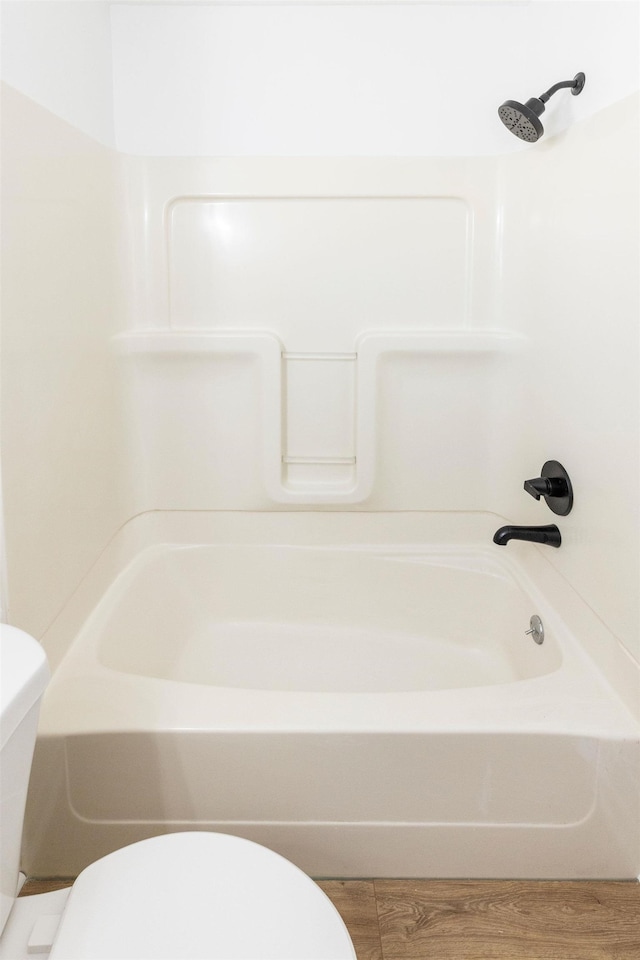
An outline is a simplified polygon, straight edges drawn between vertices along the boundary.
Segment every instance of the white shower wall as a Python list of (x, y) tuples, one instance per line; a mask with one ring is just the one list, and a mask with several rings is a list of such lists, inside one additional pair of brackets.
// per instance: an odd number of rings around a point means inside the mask
[[(50, 286), (27, 312), (20, 292), (34, 275), (17, 268), (5, 357), (5, 396), (21, 395), (19, 405), (5, 403), (3, 449), (12, 620), (38, 633), (48, 624), (118, 526), (137, 513), (152, 510), (362, 510), (479, 511), (493, 521), (548, 523), (555, 519), (521, 490), (548, 457), (564, 461), (577, 487), (575, 513), (562, 521), (563, 547), (550, 558), (629, 651), (640, 657), (635, 601), (637, 452), (637, 163), (637, 99), (624, 97), (638, 84), (637, 3), (504, 3), (495, 4), (90, 4), (103, 29), (109, 5), (111, 29), (99, 42), (112, 44), (117, 152), (93, 141), (111, 142), (102, 81), (86, 87), (82, 104), (56, 84), (44, 85), (28, 67), (30, 54), (43, 54), (26, 27), (5, 31), (5, 44), (16, 43), (7, 80), (49, 110), (7, 91), (18, 112), (4, 137), (29, 157), (39, 142), (40, 161), (5, 173), (5, 185), (44, 183), (43, 172), (55, 156), (36, 231), (25, 229), (15, 264), (46, 264), (51, 243), (68, 278), (64, 293)], [(579, 99), (560, 93), (543, 119), (549, 135), (533, 148), (506, 134), (494, 115), (501, 99), (531, 96), (578, 69), (587, 72), (587, 87)], [(68, 18), (84, 4), (11, 4), (58, 9)], [(77, 170), (96, 170), (101, 170), (79, 194)], [(100, 130), (85, 121), (87, 101), (101, 114)], [(43, 425), (25, 445), (27, 418)], [(80, 32), (68, 29), (68, 43), (77, 48)], [(611, 474), (616, 476), (614, 498), (606, 501)], [(596, 368), (607, 387), (593, 388)], [(98, 283), (86, 263), (100, 266)], [(86, 215), (91, 229), (75, 230)]]
[[(496, 238), (495, 215), (496, 163), (483, 160), (370, 161), (286, 159), (207, 160), (128, 158), (130, 211), (144, 198), (132, 264), (133, 312), (130, 334), (117, 339), (132, 391), (135, 468), (132, 474), (140, 509), (272, 509), (279, 505), (361, 506), (370, 509), (486, 509), (487, 466), (499, 382), (495, 374), (521, 340), (494, 330)], [(474, 408), (474, 431), (467, 430), (469, 409)], [(454, 446), (450, 436), (467, 437)]]
[(40, 637), (115, 531), (131, 516), (132, 502), (125, 492), (120, 391), (110, 341), (122, 324), (118, 259), (121, 250), (118, 160), (114, 152), (3, 83), (2, 98), (2, 474), (8, 577), (7, 619)]
[[(545, 508), (519, 491), (519, 470), (533, 474), (549, 455), (564, 462), (575, 488), (575, 504), (570, 516), (558, 519), (564, 545), (548, 557), (634, 655), (640, 660), (639, 601), (640, 565), (638, 499), (640, 484), (639, 322), (640, 318), (640, 230), (638, 98), (632, 95), (585, 122), (575, 125), (565, 136), (539, 144), (539, 150), (523, 152), (505, 165), (504, 236), (501, 289), (504, 326), (527, 333), (528, 347), (519, 364), (511, 369), (510, 395), (517, 399), (513, 411), (508, 460), (502, 470), (511, 487), (500, 508), (516, 523), (541, 523), (554, 519)], [(510, 544), (521, 553), (526, 544)]]

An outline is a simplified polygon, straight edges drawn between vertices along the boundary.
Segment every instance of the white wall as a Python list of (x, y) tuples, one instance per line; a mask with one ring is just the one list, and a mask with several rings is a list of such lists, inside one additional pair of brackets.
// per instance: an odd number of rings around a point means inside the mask
[(3, 0), (2, 7), (2, 77), (7, 83), (92, 137), (129, 153), (159, 156), (303, 155), (312, 156), (433, 156), (502, 154), (527, 148), (498, 124), (496, 108), (505, 99), (525, 100), (583, 69), (588, 84), (579, 98), (563, 91), (554, 97), (542, 119), (551, 134), (621, 98), (637, 87), (638, 3), (634, 0), (557, 0), (427, 3), (382, 3), (232, 2), (111, 2), (99, 0)]
[(523, 101), (584, 70), (588, 83), (579, 98), (564, 90), (552, 99), (543, 119), (550, 134), (620, 98), (637, 87), (638, 4), (634, 2), (547, 2), (530, 3), (306, 4), (129, 4), (112, 6), (113, 47), (117, 146), (124, 152), (147, 155), (208, 156), (286, 155), (299, 156), (442, 156), (500, 154), (521, 150), (525, 146), (502, 127), (495, 114), (505, 98)]
[(87, 134), (110, 146), (114, 145), (113, 88), (109, 3), (98, 0), (5, 0), (1, 5), (2, 79), (19, 91)]
[(2, 77), (10, 85), (87, 134), (126, 153), (159, 156), (305, 155), (310, 156), (470, 156), (514, 152), (527, 148), (500, 125), (496, 107), (505, 99), (524, 100), (583, 70), (588, 84), (579, 98), (562, 91), (552, 99), (542, 119), (550, 135), (626, 95), (638, 86), (639, 4), (634, 0), (554, 0), (432, 3), (266, 2), (110, 2), (103, 0), (3, 0), (2, 7)]

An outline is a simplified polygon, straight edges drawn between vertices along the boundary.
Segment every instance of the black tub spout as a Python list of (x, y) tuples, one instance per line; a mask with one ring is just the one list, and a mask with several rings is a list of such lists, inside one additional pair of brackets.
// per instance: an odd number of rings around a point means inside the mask
[(499, 545), (506, 545), (510, 540), (514, 539), (550, 545), (557, 548), (561, 546), (561, 536), (560, 531), (555, 524), (540, 526), (504, 526), (497, 530), (493, 538), (493, 542)]

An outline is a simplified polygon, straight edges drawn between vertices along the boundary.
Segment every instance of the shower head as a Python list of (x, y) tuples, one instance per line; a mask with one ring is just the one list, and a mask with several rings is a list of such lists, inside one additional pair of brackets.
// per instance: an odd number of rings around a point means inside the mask
[(535, 142), (544, 134), (544, 129), (539, 117), (545, 108), (544, 104), (540, 99), (532, 98), (524, 105), (516, 101), (508, 100), (499, 107), (498, 114), (504, 125), (516, 136), (522, 140), (529, 142)]
[(561, 88), (570, 88), (572, 95), (578, 95), (584, 87), (585, 81), (585, 73), (579, 73), (571, 80), (557, 83), (539, 97), (527, 100), (525, 104), (510, 100), (503, 103), (498, 110), (498, 115), (505, 126), (516, 136), (522, 140), (529, 142), (535, 142), (544, 134), (544, 128), (539, 118), (545, 109), (545, 105), (549, 98)]

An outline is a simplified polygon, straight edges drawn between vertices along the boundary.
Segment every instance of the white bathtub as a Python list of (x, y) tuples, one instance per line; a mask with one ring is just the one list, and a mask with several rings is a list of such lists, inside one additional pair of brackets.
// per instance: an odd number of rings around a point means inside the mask
[[(573, 634), (557, 603), (564, 589), (541, 549), (528, 545), (545, 592), (512, 551), (489, 545), (490, 537), (457, 533), (438, 545), (416, 517), (387, 519), (341, 515), (278, 515), (271, 518), (219, 515), (215, 520), (147, 519), (144, 533), (114, 543), (49, 637), (54, 663), (65, 632), (76, 637), (58, 664), (43, 709), (25, 836), (26, 868), (34, 875), (71, 875), (97, 857), (129, 841), (177, 829), (208, 828), (238, 834), (271, 846), (315, 876), (547, 877), (636, 877), (639, 869), (637, 812), (638, 724)], [(525, 634), (532, 614), (542, 617), (546, 634), (542, 646)], [(566, 611), (576, 617), (576, 598), (567, 596)], [(492, 528), (496, 518), (476, 522)]]

